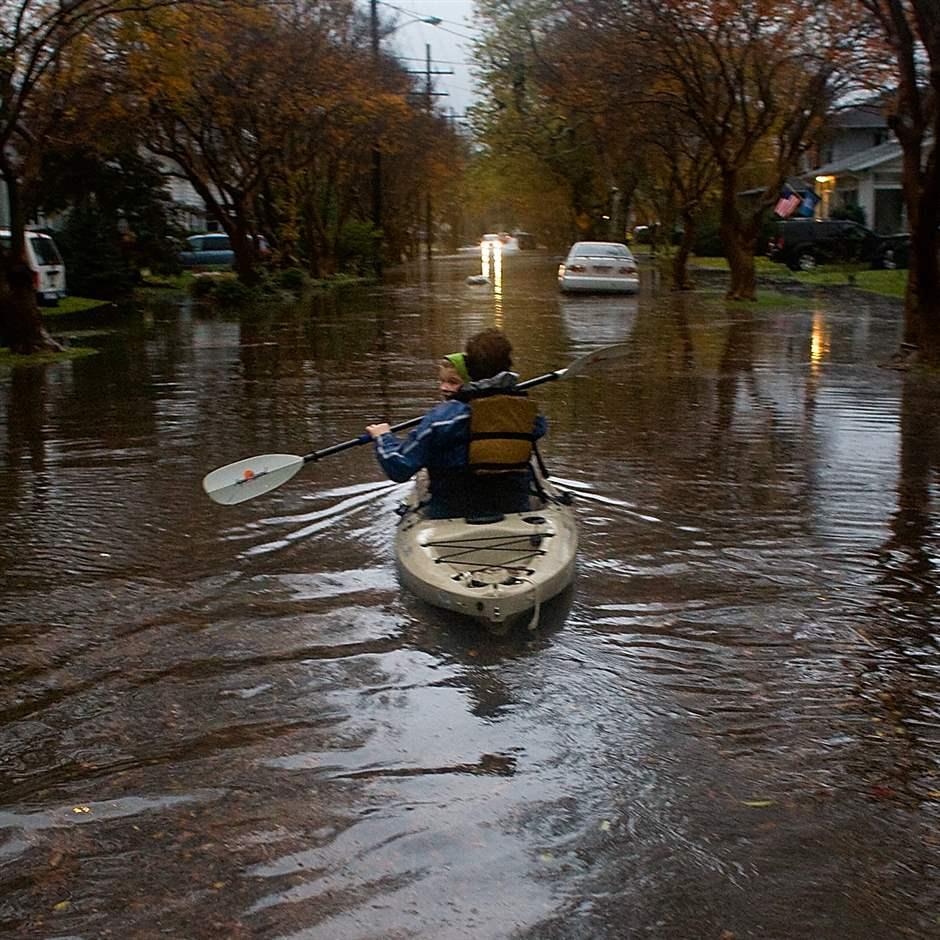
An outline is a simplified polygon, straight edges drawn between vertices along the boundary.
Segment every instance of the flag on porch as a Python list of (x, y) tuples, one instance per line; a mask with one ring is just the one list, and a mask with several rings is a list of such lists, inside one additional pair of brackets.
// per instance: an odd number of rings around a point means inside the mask
[(784, 185), (781, 195), (774, 208), (775, 214), (781, 218), (787, 218), (800, 206), (803, 200), (802, 196), (794, 191), (789, 185)]

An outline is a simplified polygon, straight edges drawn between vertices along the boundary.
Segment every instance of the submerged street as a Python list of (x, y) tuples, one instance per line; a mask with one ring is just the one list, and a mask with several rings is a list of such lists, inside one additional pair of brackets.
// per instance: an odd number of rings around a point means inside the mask
[[(845, 288), (726, 308), (720, 278), (703, 275), (695, 295), (670, 295), (644, 266), (639, 296), (558, 297), (554, 257), (529, 252), (505, 257), (495, 284), (469, 285), (480, 256), (451, 257), (374, 286), (236, 316), (157, 294), (138, 310), (51, 326), (95, 333), (74, 341), (102, 350), (88, 359), (0, 374), (0, 936), (35, 938), (567, 938), (759, 939), (932, 937), (940, 934), (940, 634), (938, 630), (940, 379), (882, 368), (901, 340), (901, 304)], [(211, 504), (199, 483), (209, 470), (260, 452), (302, 453), (359, 435), (371, 421), (402, 421), (423, 413), (437, 397), (435, 360), (492, 324), (508, 332), (522, 379), (556, 369), (601, 344), (629, 342), (630, 356), (596, 373), (541, 387), (534, 394), (550, 424), (543, 452), (554, 479), (573, 492), (581, 541), (575, 587), (543, 609), (538, 631), (496, 638), (399, 590), (393, 551), (395, 508), (407, 488), (385, 481), (368, 446), (311, 465), (273, 493), (231, 508)]]

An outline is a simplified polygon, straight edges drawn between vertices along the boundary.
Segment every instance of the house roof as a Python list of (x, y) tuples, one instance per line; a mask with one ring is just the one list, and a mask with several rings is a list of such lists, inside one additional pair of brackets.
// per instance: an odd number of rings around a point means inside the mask
[(816, 168), (808, 173), (807, 176), (831, 175), (848, 174), (870, 170), (900, 157), (902, 153), (900, 143), (895, 139)]
[(848, 108), (836, 112), (829, 121), (830, 127), (845, 128), (884, 128), (888, 127), (883, 108), (880, 104), (869, 103)]

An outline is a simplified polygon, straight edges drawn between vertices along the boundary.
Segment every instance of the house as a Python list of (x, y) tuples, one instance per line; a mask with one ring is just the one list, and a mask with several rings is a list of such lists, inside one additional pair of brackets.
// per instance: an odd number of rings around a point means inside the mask
[[(191, 232), (219, 231), (219, 226), (215, 221), (207, 218), (204, 202), (189, 181), (184, 178), (175, 163), (163, 158), (157, 158), (161, 171), (165, 179), (165, 186), (176, 209), (178, 222)], [(0, 228), (10, 228), (10, 210), (6, 184), (0, 179)]]
[(802, 181), (821, 198), (815, 212), (818, 218), (828, 218), (838, 210), (856, 205), (862, 211), (865, 224), (876, 232), (890, 234), (907, 230), (907, 220), (901, 185), (901, 148), (888, 126), (880, 106), (869, 104), (847, 109), (835, 115), (815, 155), (819, 165), (802, 173)]

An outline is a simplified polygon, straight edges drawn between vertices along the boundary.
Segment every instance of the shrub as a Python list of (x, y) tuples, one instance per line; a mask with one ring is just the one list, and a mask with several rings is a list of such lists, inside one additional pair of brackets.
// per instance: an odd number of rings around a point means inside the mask
[(226, 306), (235, 306), (244, 304), (253, 298), (253, 290), (234, 278), (219, 278), (216, 283), (212, 292), (214, 299), (220, 304)]
[(307, 284), (308, 279), (306, 274), (301, 268), (291, 267), (278, 272), (276, 276), (277, 285), (283, 290), (300, 293)]
[(196, 298), (205, 298), (211, 296), (215, 289), (215, 278), (203, 277), (194, 277), (190, 290), (191, 294)]
[(340, 271), (347, 271), (357, 274), (364, 274), (372, 269), (374, 258), (376, 231), (374, 225), (370, 222), (354, 220), (345, 224), (338, 238), (336, 248), (337, 259)]
[(831, 211), (830, 216), (831, 219), (852, 221), (862, 225), (866, 225), (865, 211), (862, 207), (856, 204), (847, 204)]

